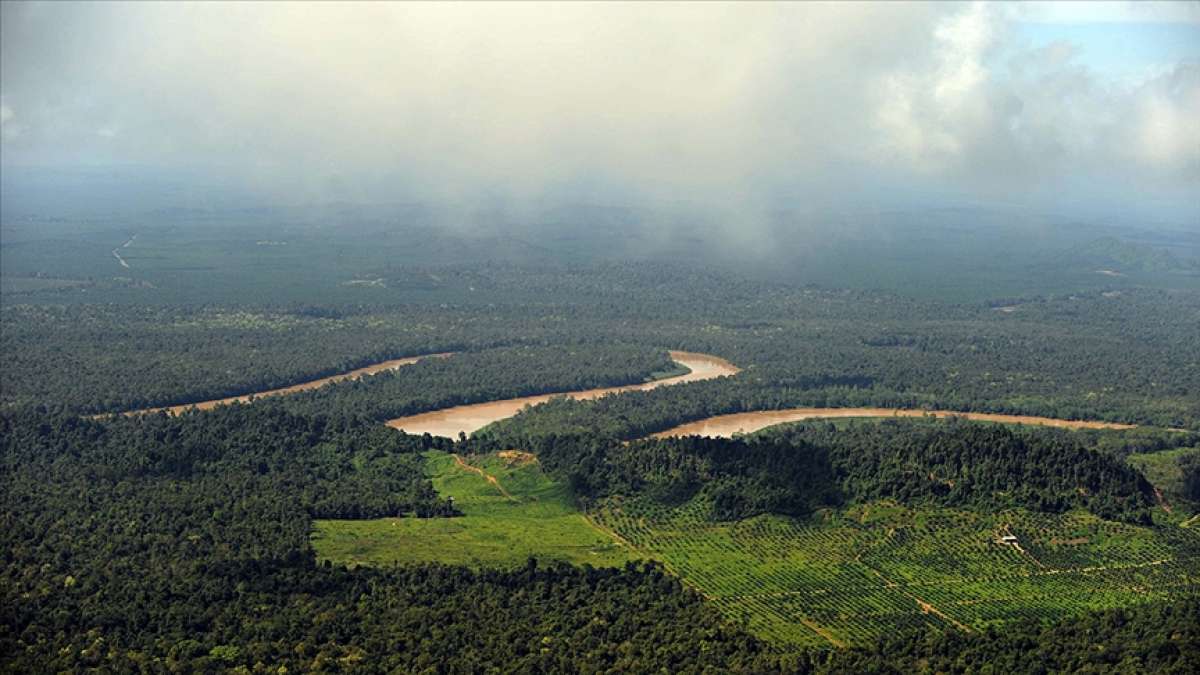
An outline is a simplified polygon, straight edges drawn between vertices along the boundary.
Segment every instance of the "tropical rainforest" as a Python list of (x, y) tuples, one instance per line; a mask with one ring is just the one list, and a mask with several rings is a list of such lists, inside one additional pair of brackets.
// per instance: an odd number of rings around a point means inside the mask
[[(1120, 285), (1043, 283), (1043, 291), (946, 298), (940, 293), (819, 286), (732, 269), (564, 256), (540, 266), (483, 246), (474, 261), (381, 260), (356, 235), (342, 241), (342, 264), (314, 269), (287, 290), (273, 248), (228, 241), (218, 254), (174, 245), (169, 231), (140, 225), (117, 279), (90, 262), (92, 242), (73, 249), (86, 279), (28, 239), (3, 245), (5, 283), (0, 290), (0, 668), (6, 672), (1058, 672), (1194, 672), (1200, 668), (1200, 537), (1200, 294), (1163, 276)], [(683, 374), (670, 349), (713, 355), (733, 365), (728, 375), (584, 400), (559, 397), (456, 438), (401, 433), (384, 422), (454, 406), (655, 381)], [(681, 424), (720, 415), (798, 407), (1001, 413), (1123, 425), (1072, 430), (949, 419), (810, 420), (728, 438), (650, 436)], [(399, 358), (428, 356), (408, 365), (283, 395), (173, 414), (143, 410), (267, 392)], [(106, 230), (89, 234), (105, 255), (128, 237)]]

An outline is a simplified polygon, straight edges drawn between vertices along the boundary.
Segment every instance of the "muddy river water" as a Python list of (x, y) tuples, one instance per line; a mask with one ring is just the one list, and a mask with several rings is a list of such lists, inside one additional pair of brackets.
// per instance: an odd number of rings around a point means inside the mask
[(648, 390), (666, 386), (736, 374), (741, 370), (724, 359), (710, 355), (679, 351), (670, 351), (672, 360), (692, 371), (686, 374), (639, 384), (524, 397), (460, 406), (394, 419), (387, 422), (388, 426), (413, 434), (429, 433), (436, 436), (455, 437), (461, 432), (469, 434), (493, 422), (513, 416), (525, 407), (540, 404), (560, 395), (579, 400), (591, 400), (613, 393)]
[(444, 358), (452, 355), (452, 353), (440, 353), (389, 360), (346, 372), (285, 387), (244, 395), (188, 404), (131, 411), (126, 414), (141, 414), (165, 411), (173, 415), (194, 407), (201, 410), (206, 410), (220, 405), (238, 402), (244, 403), (256, 398), (290, 394), (313, 389), (339, 381), (355, 379), (413, 364), (425, 358)]
[(654, 434), (653, 437), (665, 437), (694, 435), (716, 437), (730, 437), (737, 433), (750, 433), (774, 425), (811, 419), (878, 417), (962, 417), (970, 420), (1046, 426), (1075, 429), (1128, 429), (1135, 425), (1090, 421), (1080, 421), (1031, 416), (1026, 416), (986, 413), (879, 408), (795, 408), (781, 410), (752, 412), (721, 415), (685, 424)]
[[(689, 369), (689, 373), (638, 384), (531, 396), (458, 406), (389, 420), (386, 425), (413, 434), (429, 433), (433, 435), (454, 438), (461, 432), (470, 434), (489, 424), (515, 415), (525, 407), (538, 405), (560, 395), (582, 401), (596, 399), (609, 394), (643, 390), (733, 375), (741, 370), (728, 361), (712, 355), (681, 351), (670, 351), (670, 356), (676, 363)], [(863, 407), (859, 408), (799, 408), (726, 414), (687, 423), (656, 433), (653, 438), (692, 435), (727, 437), (740, 433), (750, 433), (774, 425), (812, 419), (906, 417), (962, 417), (970, 420), (1047, 426), (1074, 429), (1128, 429), (1136, 425), (1095, 421), (1073, 420), (1004, 414)], [(290, 394), (409, 365), (426, 358), (446, 358), (452, 353), (440, 353), (390, 360), (347, 372), (286, 387), (250, 394), (190, 404), (134, 411), (126, 414), (137, 414), (164, 410), (172, 414), (194, 407), (202, 410), (236, 402), (247, 402), (253, 398)]]

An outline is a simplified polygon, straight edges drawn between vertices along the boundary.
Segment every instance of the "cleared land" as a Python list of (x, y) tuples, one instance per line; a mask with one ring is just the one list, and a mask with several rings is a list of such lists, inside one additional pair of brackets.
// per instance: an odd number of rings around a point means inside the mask
[[(766, 639), (790, 645), (868, 645), (890, 631), (924, 624), (970, 632), (1011, 620), (1122, 606), (1200, 592), (1200, 530), (1170, 522), (1151, 528), (1107, 522), (1083, 512), (1056, 516), (1016, 510), (992, 514), (874, 504), (821, 513), (807, 520), (764, 515), (737, 522), (710, 522), (698, 502), (671, 508), (640, 498), (610, 499), (581, 514), (567, 488), (544, 475), (534, 456), (515, 451), (470, 458), (433, 451), (426, 455), (426, 468), (438, 493), (453, 499), (463, 518), (315, 521), (312, 541), (320, 559), (351, 565), (385, 565), (436, 561), (480, 567), (519, 567), (530, 557), (612, 567), (638, 558), (657, 558), (726, 614)], [(974, 420), (1081, 428), (1125, 428), (1129, 425), (1004, 415), (868, 408), (827, 409), (809, 408), (720, 416), (658, 434), (729, 435), (814, 417), (962, 416)], [(420, 426), (411, 418), (390, 421), (388, 426), (447, 435), (446, 429), (470, 431), (551, 397), (546, 395), (432, 412), (439, 427)], [(670, 353), (689, 373), (648, 383), (566, 394), (581, 399), (733, 374), (737, 367), (705, 354)], [(259, 395), (282, 393), (364, 374), (366, 369)]]
[[(889, 631), (926, 624), (971, 631), (1019, 618), (1060, 616), (1065, 613), (1169, 599), (1200, 590), (1200, 532), (1175, 525), (1147, 528), (1104, 521), (1085, 513), (1051, 515), (1021, 511), (982, 514), (942, 509), (912, 509), (893, 504), (874, 504), (823, 513), (808, 521), (767, 515), (727, 524), (705, 521), (698, 504), (669, 509), (647, 501), (614, 499), (603, 504), (590, 515), (639, 549), (663, 561), (734, 620), (744, 620), (753, 632), (775, 642), (800, 645), (868, 645)], [(1016, 535), (1016, 543), (1001, 543), (1001, 536)]]
[(1033, 617), (1050, 618), (1082, 610), (1126, 606), (1200, 592), (1200, 529), (1179, 526), (1180, 517), (1164, 514), (1155, 528), (1104, 521), (1083, 511), (1054, 515), (1013, 510), (992, 514), (881, 503), (824, 511), (805, 519), (766, 515), (735, 522), (711, 522), (698, 501), (672, 508), (641, 498), (612, 498), (594, 506), (586, 516), (577, 510), (566, 487), (547, 478), (531, 455), (512, 451), (473, 459), (433, 451), (427, 455), (427, 468), (439, 493), (453, 497), (466, 516), (452, 519), (384, 519), (368, 521), (317, 521), (313, 539), (319, 557), (338, 563), (380, 565), (437, 561), (478, 566), (516, 566), (533, 556), (601, 567), (640, 558), (658, 559), (732, 618), (767, 640), (790, 645), (867, 645), (888, 632), (923, 624), (972, 632), (1007, 621)]
[(440, 494), (451, 497), (465, 516), (454, 518), (390, 518), (371, 520), (315, 520), (312, 541), (319, 558), (350, 565), (384, 565), (435, 561), (450, 564), (509, 567), (524, 564), (531, 555), (543, 560), (564, 560), (577, 565), (618, 566), (628, 561), (650, 556), (637, 554), (591, 524), (574, 505), (566, 487), (547, 478), (530, 454), (515, 453), (469, 458), (434, 451), (427, 454), (426, 468)]

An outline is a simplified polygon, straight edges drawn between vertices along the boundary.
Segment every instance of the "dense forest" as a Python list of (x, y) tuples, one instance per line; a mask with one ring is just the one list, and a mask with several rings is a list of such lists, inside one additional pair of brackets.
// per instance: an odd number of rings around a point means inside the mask
[[(679, 423), (715, 414), (797, 406), (877, 405), (1037, 414), (1200, 429), (1199, 300), (1193, 293), (1144, 290), (1015, 299), (1002, 306), (949, 304), (870, 291), (835, 291), (746, 281), (664, 266), (618, 264), (535, 271), (498, 264), (439, 271), (437, 285), (455, 285), (456, 301), (436, 304), (238, 305), (5, 304), (0, 310), (0, 497), (3, 507), (0, 658), (4, 670), (260, 670), (477, 671), (496, 664), (531, 672), (639, 669), (828, 672), (951, 670), (988, 662), (1014, 664), (1036, 644), (1045, 663), (1063, 667), (1189, 669), (1195, 604), (1077, 617), (990, 634), (913, 633), (866, 650), (792, 651), (758, 640), (656, 564), (606, 570), (539, 565), (505, 571), (436, 566), (353, 570), (317, 564), (308, 538), (313, 518), (456, 518), (457, 511), (426, 478), (422, 452), (433, 449), (469, 454), (511, 447), (529, 449), (584, 502), (613, 494), (643, 494), (668, 505), (701, 499), (711, 520), (724, 522), (763, 513), (803, 516), (815, 509), (879, 500), (980, 510), (1016, 507), (1056, 513), (1079, 508), (1116, 520), (1144, 523), (1155, 499), (1143, 477), (1123, 462), (1125, 455), (1200, 446), (1200, 435), (1145, 428), (1127, 433), (1067, 433), (951, 423), (809, 424), (735, 440), (632, 440)], [(671, 370), (668, 348), (713, 353), (744, 369), (733, 377), (581, 402), (560, 400), (529, 410), (466, 443), (397, 434), (379, 421), (460, 403), (642, 381)], [(149, 406), (184, 403), (275, 388), (392, 358), (447, 350), (455, 356), (291, 396), (179, 416), (87, 416)], [(1178, 460), (1185, 487), (1200, 484), (1193, 455)], [(427, 283), (398, 269), (385, 284)], [(1120, 649), (1094, 650), (1106, 634), (1122, 641)]]
[[(1059, 625), (1029, 624), (989, 634), (900, 634), (870, 650), (783, 652), (724, 622), (704, 600), (654, 564), (608, 570), (529, 564), (515, 571), (479, 571), (439, 566), (347, 569), (316, 564), (306, 536), (312, 516), (366, 517), (385, 513), (453, 517), (453, 508), (436, 497), (420, 470), (419, 453), (428, 448), (468, 450), (434, 438), (400, 435), (361, 418), (305, 417), (254, 404), (178, 416), (154, 415), (100, 421), (34, 414), (0, 416), (3, 574), (0, 649), (5, 669), (16, 672), (89, 669), (214, 671), (231, 668), (385, 672), (435, 669), (468, 672), (504, 664), (504, 669), (531, 672), (614, 669), (833, 672), (940, 670), (1007, 662), (1019, 673), (1032, 645), (1045, 668), (1145, 668), (1184, 673), (1194, 664), (1198, 610), (1195, 601), (1064, 619)], [(730, 497), (714, 499), (718, 518), (789, 505), (790, 495), (757, 488), (787, 487), (778, 470), (819, 493), (818, 477), (803, 475), (821, 462), (791, 460), (829, 440), (829, 430), (820, 426), (762, 439), (712, 442), (693, 439), (609, 445), (611, 476), (590, 469), (588, 476), (618, 485), (641, 480), (632, 463), (641, 462), (647, 489), (671, 500), (684, 496), (673, 487), (689, 467), (712, 473)], [(1027, 451), (1080, 460), (1069, 443), (966, 424), (936, 431), (909, 423), (896, 430), (896, 447), (937, 436), (939, 468), (982, 438), (996, 450), (994, 469), (1005, 470), (1005, 452)], [(1105, 465), (1098, 462), (1073, 468), (1072, 480), (1101, 480)], [(546, 462), (573, 462), (547, 440)], [(864, 443), (883, 432), (865, 427), (854, 434)], [(863, 472), (842, 485), (858, 486)]]
[[(621, 384), (641, 381), (646, 374), (671, 367), (662, 348), (623, 349), (601, 343), (585, 328), (554, 328), (567, 320), (535, 315), (545, 321), (534, 336), (521, 329), (529, 321), (505, 320), (496, 315), (416, 307), (381, 315), (354, 308), (335, 310), (309, 307), (256, 311), (210, 308), (130, 308), (106, 306), (8, 307), (1, 309), (3, 323), (0, 377), (4, 402), (11, 405), (53, 405), (84, 413), (116, 412), (158, 406), (184, 404), (257, 392), (332, 375), (395, 358), (445, 352), (486, 352), (455, 368), (459, 379), (488, 363), (502, 393), (519, 386), (535, 390), (548, 384), (535, 378), (555, 367), (564, 386), (577, 383)], [(521, 350), (495, 352), (489, 362), (486, 350), (507, 345), (556, 348), (541, 355), (543, 363)], [(348, 409), (387, 393), (371, 389), (341, 394), (353, 398)], [(520, 372), (528, 372), (535, 380), (508, 385)], [(587, 345), (588, 357), (570, 350)], [(90, 383), (88, 387), (76, 386), (81, 379)]]
[(507, 347), (459, 354), (447, 359), (428, 359), (398, 371), (380, 373), (371, 377), (270, 400), (267, 405), (302, 414), (317, 414), (327, 411), (343, 411), (347, 414), (360, 414), (374, 420), (384, 420), (447, 407), (541, 394), (641, 383), (657, 375), (674, 372), (678, 367), (664, 350), (632, 345), (606, 344), (592, 345)]
[[(1200, 361), (1200, 294), (1148, 289), (1024, 299), (1002, 311), (988, 305), (955, 305), (867, 291), (835, 291), (736, 281), (666, 267), (650, 270), (633, 264), (554, 271), (488, 267), (478, 272), (493, 278), (492, 288), (523, 290), (484, 292), (476, 302), (445, 305), (379, 305), (264, 307), (3, 306), (2, 310), (0, 400), (9, 405), (57, 404), (85, 414), (191, 402), (278, 387), (396, 357), (443, 351), (477, 352), (500, 347), (639, 346), (648, 350), (681, 349), (717, 354), (746, 370), (730, 382), (698, 383), (583, 405), (538, 410), (547, 419), (523, 421), (550, 429), (581, 428), (629, 438), (711, 414), (799, 406), (871, 405), (1012, 413), (1200, 428)], [(373, 404), (375, 391), (340, 392), (325, 403), (358, 411)], [(581, 356), (549, 364), (563, 381), (592, 366)]]
[(1154, 500), (1152, 487), (1141, 474), (1110, 454), (1095, 451), (1070, 431), (1040, 428), (1014, 428), (1006, 425), (968, 423), (952, 420), (947, 424), (907, 420), (887, 420), (877, 423), (859, 423), (839, 427), (831, 424), (784, 426), (765, 434), (792, 444), (809, 444), (829, 450), (842, 488), (857, 502), (886, 498), (916, 504), (927, 502), (941, 505), (994, 511), (1017, 506), (1055, 514), (1081, 507), (1106, 519), (1149, 524)]
[(1147, 605), (1070, 617), (1048, 625), (1037, 621), (1018, 622), (977, 634), (908, 632), (886, 637), (872, 650), (847, 650), (830, 653), (826, 659), (814, 658), (797, 670), (836, 673), (937, 673), (994, 672), (1017, 673), (1158, 673), (1180, 675), (1200, 670), (1200, 599), (1193, 598), (1165, 605)]
[(1196, 502), (1200, 502), (1200, 455), (1193, 454), (1180, 457), (1178, 460), (1179, 467), (1182, 474), (1183, 489), (1183, 493), (1186, 498)]
[(763, 513), (803, 515), (822, 507), (889, 499), (912, 505), (928, 504), (985, 510), (1019, 507), (1056, 514), (1080, 507), (1108, 519), (1149, 524), (1154, 492), (1143, 476), (1112, 454), (1095, 451), (1069, 432), (1037, 428), (1015, 429), (1000, 425), (958, 422), (928, 423), (917, 419), (844, 424), (818, 423), (770, 429), (751, 437), (736, 439), (688, 437), (640, 440), (624, 443), (587, 434), (555, 434), (521, 437), (486, 434), (476, 443), (480, 448), (529, 447), (547, 470), (566, 480), (583, 500), (621, 494), (643, 494), (671, 505), (699, 496), (707, 504), (713, 520), (735, 520)]
[(736, 667), (757, 657), (766, 648), (739, 630), (724, 625), (716, 612), (656, 566), (606, 570), (530, 566), (517, 572), (479, 572), (439, 566), (390, 570), (317, 567), (307, 538), (311, 517), (369, 517), (383, 515), (450, 516), (454, 510), (431, 490), (416, 453), (440, 443), (430, 438), (408, 437), (360, 420), (298, 417), (255, 406), (236, 407), (176, 417), (155, 415), (102, 422), (41, 416), (1, 417), (0, 492), (3, 502), (0, 652), (6, 671), (35, 672), (92, 668), (207, 671), (240, 666), (257, 669), (336, 670), (361, 666), (373, 671), (422, 670), (442, 663), (462, 672), (502, 663), (536, 671), (623, 668), (653, 664), (673, 670), (704, 662)]

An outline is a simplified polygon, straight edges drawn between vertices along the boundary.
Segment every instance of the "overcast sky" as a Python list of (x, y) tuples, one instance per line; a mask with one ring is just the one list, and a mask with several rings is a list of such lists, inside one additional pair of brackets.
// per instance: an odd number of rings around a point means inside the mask
[(1161, 202), (1200, 222), (1200, 3), (932, 4), (687, 4), (384, 4), (3, 2), (0, 19), (0, 131), (3, 168), (133, 165), (216, 173), (274, 201), (427, 199), (454, 200), (489, 193), (527, 200), (568, 194), (572, 199), (760, 206), (791, 202), (845, 208), (882, 194), (954, 195), (1035, 206), (1095, 199), (1108, 203)]

